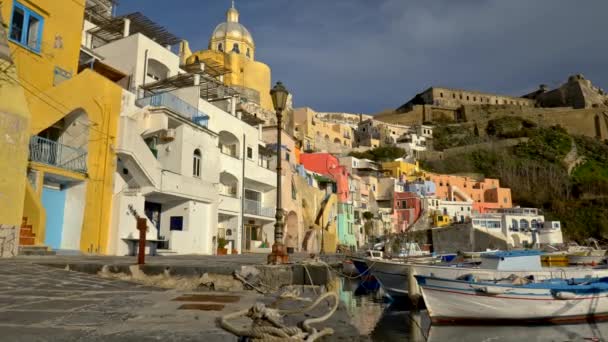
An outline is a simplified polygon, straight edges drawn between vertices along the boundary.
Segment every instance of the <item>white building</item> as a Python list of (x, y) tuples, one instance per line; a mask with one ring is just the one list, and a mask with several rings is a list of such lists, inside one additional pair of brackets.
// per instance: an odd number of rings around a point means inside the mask
[(487, 232), (505, 239), (508, 244), (514, 247), (522, 247), (540, 244), (540, 245), (551, 244), (563, 244), (563, 239), (560, 222), (556, 221), (545, 222), (544, 216), (535, 208), (510, 208), (508, 209), (501, 209), (498, 213), (488, 214), (477, 214), (473, 215), (471, 224), (473, 228)]
[(273, 231), (276, 188), (276, 173), (268, 169), (269, 156), (262, 140), (261, 126), (252, 126), (243, 121), (235, 110), (240, 94), (206, 73), (204, 64), (197, 70), (184, 71), (180, 69), (178, 56), (167, 47), (179, 41), (167, 32), (157, 36), (159, 30), (146, 30), (140, 15), (128, 15), (122, 19), (123, 29), (121, 34), (87, 21), (85, 25), (89, 33), (84, 43), (94, 50), (86, 52), (131, 77), (123, 96), (123, 105), (116, 148), (118, 156), (114, 188), (114, 202), (109, 253), (120, 255), (130, 253), (139, 232), (135, 229), (134, 213), (148, 220), (148, 243), (182, 254), (215, 254), (218, 239), (227, 239), (227, 250), (268, 252), (274, 240)]
[(411, 127), (409, 131), (396, 139), (396, 146), (398, 147), (405, 148), (407, 156), (416, 159), (420, 158), (420, 153), (432, 147), (433, 130), (431, 126), (423, 125), (416, 125), (418, 126)]

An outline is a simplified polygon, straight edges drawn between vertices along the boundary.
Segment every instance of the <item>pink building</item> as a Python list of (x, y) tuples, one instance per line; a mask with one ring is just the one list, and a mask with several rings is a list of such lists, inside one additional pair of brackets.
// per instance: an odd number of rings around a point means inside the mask
[(410, 192), (394, 192), (394, 204), (393, 211), (394, 221), (396, 223), (394, 228), (395, 232), (400, 232), (405, 231), (413, 224), (417, 221), (421, 214), (421, 198), (416, 193)]
[(337, 194), (339, 202), (344, 203), (349, 202), (349, 187), (348, 178), (349, 174), (346, 168), (340, 164), (338, 158), (328, 153), (304, 153), (300, 155), (300, 162), (307, 170), (328, 176), (336, 182), (337, 186)]

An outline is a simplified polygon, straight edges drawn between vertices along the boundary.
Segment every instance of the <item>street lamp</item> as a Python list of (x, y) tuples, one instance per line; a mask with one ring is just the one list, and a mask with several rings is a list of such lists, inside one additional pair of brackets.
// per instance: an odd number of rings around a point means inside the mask
[(283, 211), (281, 203), (281, 196), (282, 192), (281, 187), (281, 167), (282, 161), (281, 154), (282, 112), (284, 111), (289, 93), (280, 81), (277, 83), (270, 92), (277, 119), (277, 156), (276, 171), (277, 175), (276, 206), (276, 212), (275, 216), (276, 220), (274, 227), (274, 242), (271, 253), (268, 257), (268, 264), (284, 264), (288, 262), (288, 255), (283, 240), (284, 225), (283, 218)]

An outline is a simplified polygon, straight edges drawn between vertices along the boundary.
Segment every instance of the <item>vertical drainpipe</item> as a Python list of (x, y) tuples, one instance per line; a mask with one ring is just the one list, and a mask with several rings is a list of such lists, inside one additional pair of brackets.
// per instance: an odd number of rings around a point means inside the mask
[[(147, 68), (148, 54), (149, 50), (147, 49), (145, 50), (144, 61), (144, 70), (143, 75), (142, 86), (144, 86), (146, 82), (147, 72)], [(141, 98), (145, 97), (145, 95), (142, 90)]]
[[(245, 229), (244, 214), (245, 189), (244, 185), (245, 173), (246, 149), (246, 136), (243, 132), (243, 139), (242, 168), (241, 191), (241, 227), (240, 231), (242, 231), (240, 248), (238, 248), (239, 252), (242, 253), (243, 246), (245, 242), (244, 240), (246, 235), (244, 229)], [(237, 241), (239, 240), (237, 235)]]

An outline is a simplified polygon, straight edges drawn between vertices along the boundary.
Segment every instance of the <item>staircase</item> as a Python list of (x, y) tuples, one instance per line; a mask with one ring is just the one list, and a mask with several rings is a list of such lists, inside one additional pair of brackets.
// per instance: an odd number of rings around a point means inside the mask
[(48, 246), (41, 245), (37, 245), (35, 240), (36, 236), (33, 230), (33, 226), (28, 224), (28, 220), (27, 217), (22, 217), (22, 223), (20, 229), (19, 242), (19, 246), (18, 255), (32, 255), (41, 256), (50, 255), (54, 255), (57, 253), (55, 251), (49, 250)]

